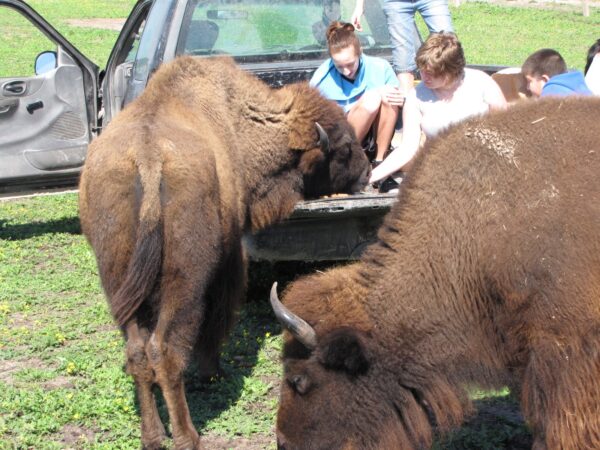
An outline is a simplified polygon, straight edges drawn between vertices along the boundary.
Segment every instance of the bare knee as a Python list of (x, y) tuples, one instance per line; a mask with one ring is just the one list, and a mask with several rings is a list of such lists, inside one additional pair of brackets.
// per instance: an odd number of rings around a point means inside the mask
[(378, 90), (369, 90), (364, 93), (359, 102), (359, 107), (363, 108), (363, 109), (371, 114), (377, 113), (380, 109), (382, 104), (382, 97)]

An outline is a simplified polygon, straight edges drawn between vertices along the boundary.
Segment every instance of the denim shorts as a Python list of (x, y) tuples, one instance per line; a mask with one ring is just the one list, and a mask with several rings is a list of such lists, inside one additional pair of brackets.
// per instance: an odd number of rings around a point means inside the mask
[(416, 52), (422, 43), (415, 22), (415, 15), (418, 10), (430, 32), (453, 31), (452, 23), (447, 0), (384, 0), (383, 9), (385, 13), (392, 46), (392, 65), (396, 73), (415, 71), (417, 67), (415, 62)]

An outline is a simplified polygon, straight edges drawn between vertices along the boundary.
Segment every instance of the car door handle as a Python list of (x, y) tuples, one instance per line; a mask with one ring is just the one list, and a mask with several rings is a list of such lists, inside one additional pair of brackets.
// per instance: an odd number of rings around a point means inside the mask
[(42, 101), (40, 100), (38, 100), (27, 105), (26, 108), (29, 114), (33, 114), (33, 112), (44, 107), (44, 105)]
[(0, 103), (0, 114), (4, 114), (9, 112), (12, 108), (13, 109), (18, 106), (20, 100), (16, 99), (12, 99), (10, 100), (1, 100)]
[(26, 89), (26, 83), (23, 81), (15, 81), (7, 83), (3, 86), (3, 93), (6, 95), (20, 95), (25, 93)]

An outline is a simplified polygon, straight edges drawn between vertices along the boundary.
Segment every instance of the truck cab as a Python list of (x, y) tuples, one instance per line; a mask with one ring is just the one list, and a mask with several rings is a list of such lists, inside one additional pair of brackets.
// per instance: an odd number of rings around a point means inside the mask
[[(88, 145), (128, 103), (140, 95), (152, 75), (161, 64), (183, 54), (205, 59), (228, 54), (243, 68), (274, 87), (308, 80), (320, 63), (328, 57), (324, 32), (330, 21), (350, 17), (355, 0), (284, 0), (275, 2), (267, 0), (138, 0), (124, 23), (105, 67), (100, 68), (74, 46), (46, 20), (22, 0), (0, 0), (0, 19), (5, 33), (18, 23), (24, 23), (33, 30), (18, 29), (18, 35), (40, 51), (30, 60), (31, 73), (8, 74), (11, 63), (0, 69), (0, 193), (75, 186), (86, 157)], [(332, 260), (356, 258), (374, 238), (383, 217), (395, 200), (395, 194), (363, 194), (299, 202), (291, 218), (283, 223), (245, 238), (245, 244), (251, 258), (261, 260)], [(381, 0), (367, 0), (360, 39), (364, 53), (391, 59), (391, 48)], [(0, 60), (8, 61), (10, 53), (0, 48)]]

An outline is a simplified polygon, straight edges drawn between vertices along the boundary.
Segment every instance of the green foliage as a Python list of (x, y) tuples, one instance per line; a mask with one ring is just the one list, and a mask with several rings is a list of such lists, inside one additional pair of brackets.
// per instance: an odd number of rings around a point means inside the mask
[(560, 52), (569, 66), (583, 70), (588, 49), (598, 38), (598, 31), (600, 27), (600, 9), (593, 9), (589, 17), (583, 17), (579, 3), (574, 7), (560, 10), (501, 6), (488, 3), (467, 2), (450, 9), (457, 34), (463, 45), (467, 62), (473, 64), (520, 66), (529, 55), (540, 48), (553, 48)]
[[(507, 6), (484, 2), (467, 1), (456, 7), (450, 7), (455, 30), (463, 46), (468, 64), (519, 66), (533, 52), (542, 48), (553, 48), (560, 52), (569, 67), (583, 70), (588, 49), (598, 38), (598, 30), (600, 26), (600, 8), (592, 9), (589, 17), (584, 17), (579, 4), (572, 6), (559, 6), (555, 9), (546, 8)], [(428, 30), (421, 18), (417, 16), (417, 24), (423, 39), (428, 35)]]
[(263, 9), (254, 13), (253, 20), (257, 22), (257, 27), (262, 44), (262, 48), (268, 49), (274, 46), (281, 45), (292, 44), (297, 41), (298, 31), (290, 20), (291, 18), (266, 9)]

